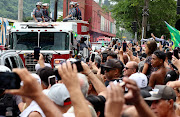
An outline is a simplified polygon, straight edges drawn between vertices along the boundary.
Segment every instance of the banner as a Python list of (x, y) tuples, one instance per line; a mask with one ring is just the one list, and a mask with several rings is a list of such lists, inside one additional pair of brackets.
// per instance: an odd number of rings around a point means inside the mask
[(168, 30), (169, 29), (171, 37), (171, 41), (173, 42), (172, 50), (173, 49), (176, 47), (180, 47), (179, 45), (180, 41), (180, 31), (175, 28), (171, 26), (166, 22), (165, 22), (167, 26)]

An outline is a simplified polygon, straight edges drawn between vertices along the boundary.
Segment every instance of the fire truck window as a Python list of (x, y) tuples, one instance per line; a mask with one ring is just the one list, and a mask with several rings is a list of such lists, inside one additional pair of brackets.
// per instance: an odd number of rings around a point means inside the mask
[(10, 58), (13, 68), (17, 68), (18, 67), (18, 63), (17, 64), (18, 60), (17, 62), (17, 58), (14, 57), (10, 57)]
[(14, 33), (13, 34), (13, 49), (18, 50), (33, 50), (35, 46), (38, 46), (38, 33), (36, 32), (16, 32)]
[(41, 32), (40, 35), (40, 44), (41, 50), (69, 50), (69, 38), (68, 33), (60, 32)]
[(8, 58), (6, 58), (5, 61), (5, 66), (6, 66), (12, 70), (12, 67), (11, 66)]

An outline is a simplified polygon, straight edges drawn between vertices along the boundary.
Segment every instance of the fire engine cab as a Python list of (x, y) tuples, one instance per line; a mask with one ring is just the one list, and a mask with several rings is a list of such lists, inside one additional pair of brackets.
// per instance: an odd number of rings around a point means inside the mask
[(41, 48), (40, 52), (45, 55), (47, 55), (52, 68), (61, 62), (71, 57), (72, 51), (72, 47), (74, 43), (74, 41), (79, 40), (83, 37), (87, 38), (86, 44), (87, 42), (88, 44), (89, 32), (89, 25), (86, 21), (74, 20), (76, 21), (64, 22), (54, 22), (46, 23), (48, 22), (43, 23), (29, 22), (15, 22), (13, 26), (10, 30), (9, 36), (8, 43), (6, 43), (9, 47), (11, 49), (16, 50), (16, 51), (20, 56), (26, 68), (30, 71), (34, 72), (35, 70), (35, 66), (37, 63), (37, 61), (34, 61), (33, 57), (29, 56), (33, 53), (34, 53), (34, 49), (35, 47), (39, 47)]

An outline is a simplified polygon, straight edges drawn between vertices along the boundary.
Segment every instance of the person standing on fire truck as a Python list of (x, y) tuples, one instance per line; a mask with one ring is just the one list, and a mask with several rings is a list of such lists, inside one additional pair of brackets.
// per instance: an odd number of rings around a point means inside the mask
[(37, 2), (36, 5), (36, 7), (33, 11), (33, 17), (36, 22), (41, 22), (41, 21), (45, 22), (43, 13), (41, 9), (42, 2), (41, 4), (41, 2)]

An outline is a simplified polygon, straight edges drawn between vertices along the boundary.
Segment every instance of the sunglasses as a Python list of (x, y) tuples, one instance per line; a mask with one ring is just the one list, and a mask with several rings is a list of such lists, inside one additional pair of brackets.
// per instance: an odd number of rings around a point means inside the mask
[(124, 69), (128, 70), (129, 69), (134, 69), (132, 68), (125, 67)]

